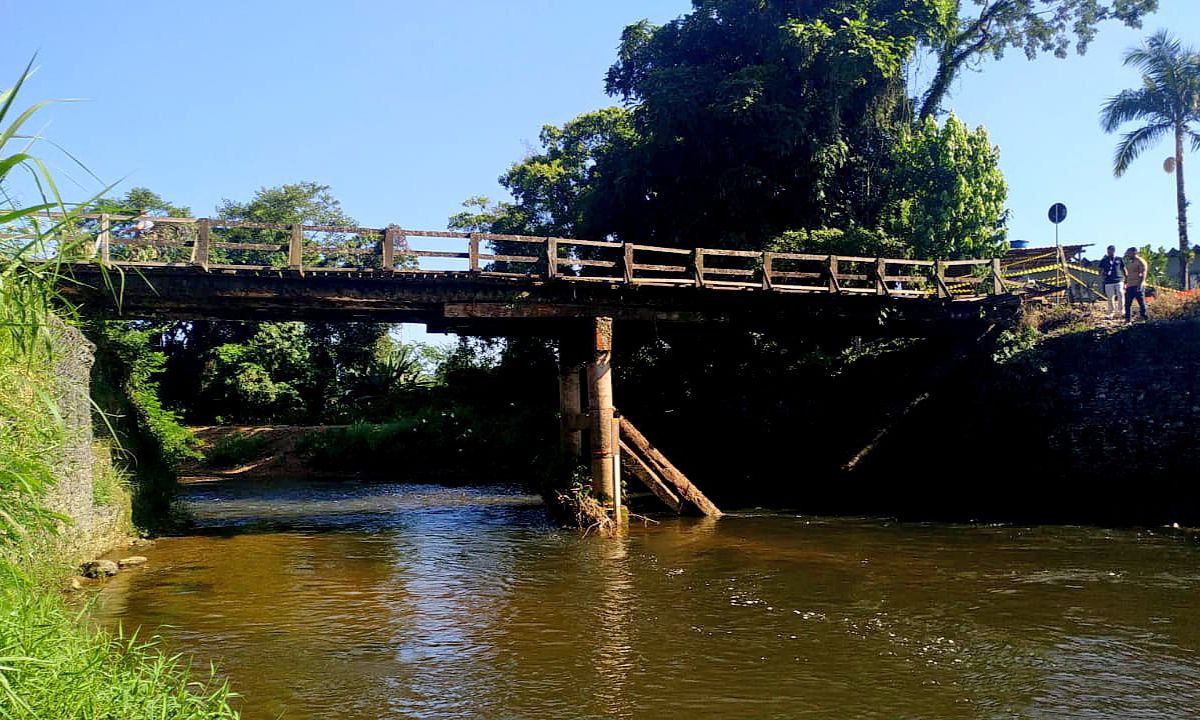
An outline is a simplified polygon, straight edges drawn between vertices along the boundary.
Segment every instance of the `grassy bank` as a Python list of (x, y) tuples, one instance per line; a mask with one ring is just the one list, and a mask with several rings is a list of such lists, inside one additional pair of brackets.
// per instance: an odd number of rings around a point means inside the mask
[[(163, 657), (155, 648), (89, 629), (63, 602), (57, 590), (69, 562), (55, 527), (70, 524), (70, 519), (48, 511), (46, 499), (65, 470), (61, 462), (68, 433), (60, 407), (62, 389), (56, 382), (55, 335), (70, 319), (55, 294), (60, 259), (71, 255), (78, 248), (50, 242), (57, 222), (36, 218), (36, 211), (63, 208), (54, 193), (53, 179), (26, 150), (7, 147), (31, 113), (18, 113), (12, 105), (20, 85), (0, 95), (0, 186), (13, 171), (31, 172), (46, 195), (41, 202), (23, 208), (0, 204), (0, 222), (8, 234), (25, 234), (0, 246), (0, 580), (0, 718), (223, 718), (236, 716), (226, 703), (227, 689), (203, 676), (197, 684), (179, 661)], [(100, 487), (101, 502), (121, 502), (120, 482), (109, 476)]]

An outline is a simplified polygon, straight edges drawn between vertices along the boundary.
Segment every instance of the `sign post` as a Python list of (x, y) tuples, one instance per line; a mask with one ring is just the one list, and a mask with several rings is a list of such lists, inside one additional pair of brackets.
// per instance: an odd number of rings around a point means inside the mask
[(1049, 208), (1048, 215), (1049, 219), (1055, 227), (1055, 233), (1056, 261), (1058, 265), (1056, 276), (1063, 286), (1064, 290), (1064, 296), (1068, 302), (1070, 298), (1067, 286), (1064, 266), (1065, 262), (1059, 239), (1059, 225), (1067, 218), (1067, 207), (1062, 203), (1055, 203)]

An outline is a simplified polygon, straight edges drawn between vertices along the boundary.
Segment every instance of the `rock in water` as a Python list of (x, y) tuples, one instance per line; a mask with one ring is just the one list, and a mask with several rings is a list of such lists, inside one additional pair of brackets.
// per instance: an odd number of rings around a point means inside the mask
[(132, 556), (118, 560), (118, 566), (122, 569), (141, 565), (147, 562), (149, 560), (144, 556)]
[(79, 577), (72, 577), (69, 582), (69, 590), (73, 592), (81, 591), (84, 587), (83, 583)]
[(83, 576), (90, 578), (98, 578), (116, 575), (119, 569), (117, 563), (110, 560), (97, 560), (85, 563), (81, 567)]

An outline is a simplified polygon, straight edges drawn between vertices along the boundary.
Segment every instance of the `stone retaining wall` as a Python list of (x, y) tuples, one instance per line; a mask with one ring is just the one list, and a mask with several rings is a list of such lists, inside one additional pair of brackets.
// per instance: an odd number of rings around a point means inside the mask
[(129, 532), (129, 510), (127, 498), (116, 498), (113, 505), (99, 506), (93, 502), (93, 482), (99, 463), (107, 463), (107, 457), (97, 457), (94, 447), (90, 390), (91, 371), (94, 360), (94, 347), (77, 328), (61, 325), (56, 327), (54, 341), (56, 358), (55, 369), (57, 397), (65, 428), (62, 450), (56, 469), (57, 483), (47, 494), (46, 503), (50, 509), (70, 518), (70, 523), (59, 523), (57, 542), (65, 559), (73, 562), (92, 558), (121, 542)]

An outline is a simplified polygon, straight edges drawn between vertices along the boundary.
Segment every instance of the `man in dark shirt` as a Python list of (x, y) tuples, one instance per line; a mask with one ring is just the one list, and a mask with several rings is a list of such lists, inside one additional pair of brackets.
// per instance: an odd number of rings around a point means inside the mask
[(1114, 298), (1116, 302), (1116, 312), (1124, 313), (1124, 296), (1125, 292), (1124, 283), (1126, 271), (1123, 259), (1115, 254), (1116, 247), (1111, 245), (1107, 249), (1107, 254), (1100, 260), (1099, 271), (1104, 292), (1108, 305), (1108, 319), (1114, 319)]

